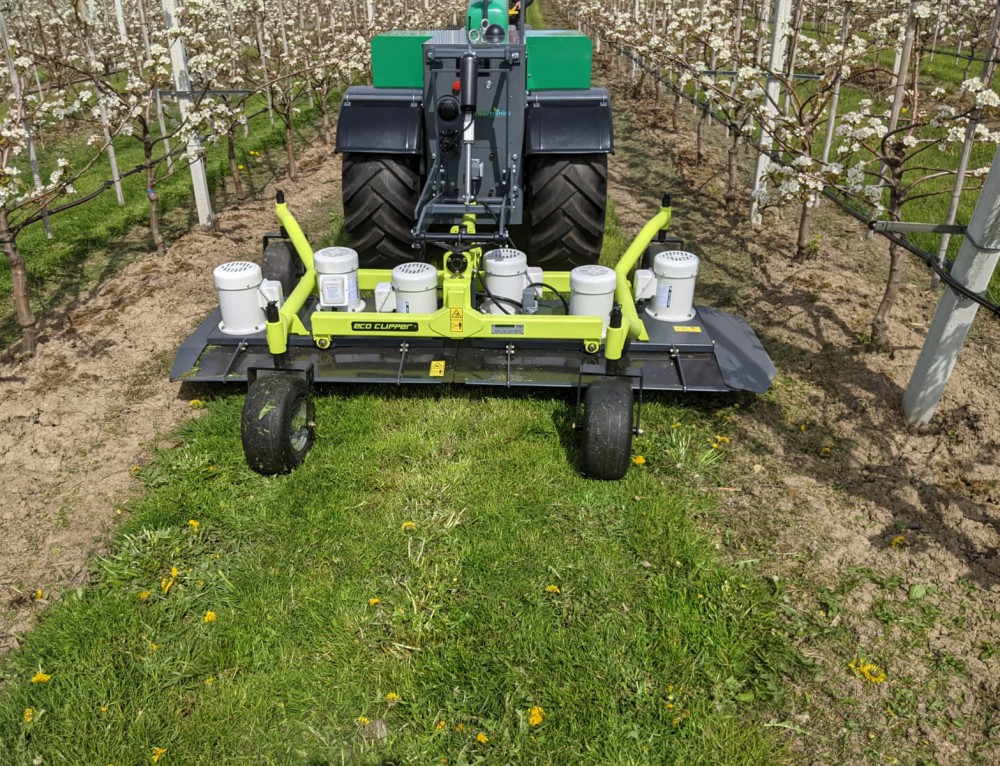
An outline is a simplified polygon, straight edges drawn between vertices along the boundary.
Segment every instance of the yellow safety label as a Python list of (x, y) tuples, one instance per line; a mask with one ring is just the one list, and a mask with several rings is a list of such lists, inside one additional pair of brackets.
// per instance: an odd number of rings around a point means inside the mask
[(463, 332), (464, 322), (464, 308), (452, 308), (450, 311), (450, 332), (455, 333), (459, 333)]
[(697, 326), (675, 326), (673, 329), (678, 332), (693, 333), (701, 333), (702, 329)]
[(443, 377), (444, 375), (446, 365), (446, 361), (431, 361), (430, 366), (429, 377)]

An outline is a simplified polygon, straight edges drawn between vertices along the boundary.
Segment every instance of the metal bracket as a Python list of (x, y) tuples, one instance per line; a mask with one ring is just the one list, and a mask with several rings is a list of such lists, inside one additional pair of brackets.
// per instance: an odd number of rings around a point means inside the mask
[(965, 234), (966, 227), (958, 224), (939, 224), (908, 222), (901, 222), (871, 219), (868, 224), (868, 228), (873, 231), (878, 232), (919, 233)]
[(400, 351), (401, 355), (397, 375), (397, 379), (396, 383), (398, 387), (402, 385), (402, 373), (410, 346), (409, 343), (404, 341), (400, 346)]

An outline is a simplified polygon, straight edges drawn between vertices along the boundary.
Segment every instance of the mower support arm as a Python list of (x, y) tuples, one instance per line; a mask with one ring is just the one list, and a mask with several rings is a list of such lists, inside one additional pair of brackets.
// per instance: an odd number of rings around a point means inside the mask
[(628, 339), (648, 340), (648, 335), (638, 315), (629, 280), (629, 276), (646, 249), (658, 232), (668, 230), (671, 218), (671, 207), (667, 198), (659, 211), (643, 228), (628, 248), (615, 267), (616, 277), (615, 300), (622, 306), (623, 324), (627, 329)]
[(298, 314), (313, 292), (316, 282), (316, 275), (313, 258), (314, 253), (299, 225), (283, 200), (283, 194), (276, 204), (276, 215), (279, 223), (288, 235), (305, 267), (306, 271), (279, 310), (278, 322), (267, 322), (266, 333), (269, 351), (273, 354), (284, 354), (287, 350), (287, 341), (290, 330), (298, 320)]

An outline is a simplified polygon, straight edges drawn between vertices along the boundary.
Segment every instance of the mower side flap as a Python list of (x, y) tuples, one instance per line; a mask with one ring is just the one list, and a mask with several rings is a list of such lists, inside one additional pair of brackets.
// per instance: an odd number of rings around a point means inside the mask
[(698, 306), (698, 313), (715, 344), (715, 356), (725, 383), (733, 390), (743, 390), (759, 394), (766, 392), (776, 374), (776, 368), (751, 327), (742, 319), (708, 307)]

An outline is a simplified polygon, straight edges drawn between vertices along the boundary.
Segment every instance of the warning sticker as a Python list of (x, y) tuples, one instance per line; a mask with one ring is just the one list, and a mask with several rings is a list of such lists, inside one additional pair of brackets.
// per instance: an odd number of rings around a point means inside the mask
[(703, 328), (696, 326), (682, 326), (678, 325), (673, 328), (676, 332), (693, 333), (701, 333)]
[(463, 332), (464, 324), (464, 308), (452, 308), (449, 313), (450, 321), (450, 333), (459, 333)]
[(443, 377), (444, 375), (446, 365), (446, 361), (432, 361), (430, 364), (429, 377)]

